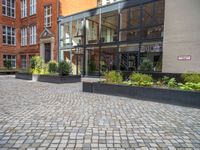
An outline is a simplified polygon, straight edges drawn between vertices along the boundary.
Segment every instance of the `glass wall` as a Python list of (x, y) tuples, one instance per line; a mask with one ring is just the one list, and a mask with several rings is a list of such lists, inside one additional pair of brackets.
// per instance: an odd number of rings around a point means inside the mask
[(111, 12), (102, 14), (101, 27), (101, 42), (104, 43), (117, 42), (118, 38), (117, 36), (118, 24), (118, 15), (117, 11), (115, 11)]
[[(152, 65), (152, 71), (162, 71), (162, 46), (164, 26), (164, 0), (156, 0), (149, 3), (131, 6), (119, 4), (117, 8), (113, 8), (109, 13), (106, 5), (105, 7), (105, 11), (101, 11), (104, 7), (98, 8), (95, 12), (94, 10), (83, 13), (82, 18), (80, 17), (81, 13), (76, 16), (70, 16), (67, 22), (61, 23), (60, 49), (69, 52), (65, 52), (65, 58), (68, 57), (73, 64), (77, 74), (83, 73), (87, 75), (97, 75), (106, 71), (112, 70), (133, 71), (141, 70), (140, 67), (144, 60), (148, 60)], [(82, 19), (73, 19), (76, 17)], [(126, 2), (131, 3), (131, 0)], [(121, 3), (126, 3), (125, 1)]]
[(94, 44), (98, 44), (99, 42), (99, 15), (95, 16), (93, 16), (86, 19), (86, 43), (87, 45)]

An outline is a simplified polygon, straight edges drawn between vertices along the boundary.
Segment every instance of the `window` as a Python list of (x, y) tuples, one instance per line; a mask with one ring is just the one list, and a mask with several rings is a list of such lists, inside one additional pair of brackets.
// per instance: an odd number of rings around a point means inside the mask
[(30, 15), (32, 15), (36, 14), (36, 0), (30, 0)]
[(24, 69), (27, 67), (26, 59), (26, 55), (21, 55), (21, 68)]
[(16, 43), (16, 33), (15, 28), (10, 27), (6, 26), (3, 26), (3, 43), (6, 44), (15, 45)]
[(26, 46), (27, 44), (27, 28), (22, 28), (21, 31), (21, 46)]
[(15, 18), (15, 0), (2, 0), (2, 13), (3, 15)]
[(51, 27), (52, 21), (52, 6), (50, 5), (46, 6), (44, 8), (44, 19), (45, 27)]
[(6, 66), (6, 61), (10, 61), (11, 63), (11, 68), (16, 68), (16, 56), (14, 55), (3, 55), (3, 58), (4, 66)]
[(30, 44), (32, 45), (36, 44), (36, 25), (32, 26), (30, 28)]
[(21, 0), (21, 18), (27, 17), (27, 0)]

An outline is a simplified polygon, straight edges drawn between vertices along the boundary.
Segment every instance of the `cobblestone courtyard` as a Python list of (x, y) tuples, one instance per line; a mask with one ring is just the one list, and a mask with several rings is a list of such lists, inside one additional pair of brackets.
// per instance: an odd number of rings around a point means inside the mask
[(12, 77), (4, 76), (0, 76), (0, 150), (7, 149), (18, 149), (22, 150), (27, 148), (31, 150), (37, 149), (41, 150), (46, 149), (64, 149), (69, 150), (73, 149), (94, 150), (111, 150), (156, 149), (200, 149), (200, 109), (196, 109), (144, 101), (119, 97), (85, 93), (81, 93), (81, 83), (60, 85), (44, 83), (38, 83), (27, 81), (17, 80)]

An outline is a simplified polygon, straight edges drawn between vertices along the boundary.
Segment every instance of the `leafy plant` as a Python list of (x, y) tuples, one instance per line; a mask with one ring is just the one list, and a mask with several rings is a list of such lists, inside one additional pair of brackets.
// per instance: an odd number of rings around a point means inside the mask
[(58, 71), (59, 75), (64, 76), (65, 76), (69, 75), (72, 71), (72, 67), (70, 63), (66, 61), (61, 61), (63, 62), (59, 62), (58, 67)]
[(153, 80), (152, 76), (145, 74), (138, 73), (134, 73), (130, 76), (130, 80), (132, 83), (132, 85), (143, 86), (152, 86), (153, 84)]
[(153, 71), (153, 64), (150, 60), (146, 58), (146, 59), (143, 60), (140, 66), (140, 70), (143, 71)]
[(171, 78), (168, 82), (167, 85), (168, 87), (173, 88), (177, 86), (177, 83), (175, 78)]
[(51, 73), (56, 73), (58, 68), (57, 62), (55, 61), (50, 61), (48, 64), (48, 72)]
[(44, 62), (42, 58), (39, 56), (35, 56), (33, 57), (32, 57), (30, 61), (30, 65), (32, 70), (32, 73), (36, 74), (40, 74), (42, 71), (44, 66)]
[(162, 83), (165, 85), (167, 85), (170, 79), (168, 76), (164, 76), (162, 79)]
[(185, 90), (194, 91), (195, 90), (196, 91), (200, 91), (200, 83), (190, 83), (188, 82), (184, 84), (183, 83), (179, 83), (178, 85), (181, 90)]
[(11, 68), (11, 61), (9, 60), (5, 60), (4, 63), (4, 67), (6, 67), (9, 71)]
[(190, 83), (200, 83), (200, 74), (196, 73), (185, 73), (187, 74), (182, 74), (182, 76), (181, 76), (184, 82), (185, 83), (189, 82)]
[(106, 72), (104, 75), (104, 77), (107, 83), (119, 83), (117, 84), (122, 83), (123, 79), (121, 73), (114, 71), (108, 71), (110, 72)]

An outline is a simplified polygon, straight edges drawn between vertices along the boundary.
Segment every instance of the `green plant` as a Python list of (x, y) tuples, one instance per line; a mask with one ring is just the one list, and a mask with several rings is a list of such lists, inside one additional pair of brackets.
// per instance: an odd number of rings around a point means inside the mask
[(56, 73), (58, 68), (57, 62), (55, 61), (50, 61), (48, 64), (48, 72), (51, 73)]
[(64, 76), (65, 76), (69, 75), (72, 71), (72, 67), (70, 63), (66, 61), (61, 61), (60, 63), (59, 61), (58, 67), (58, 71), (59, 75)]
[(11, 69), (11, 61), (9, 60), (5, 60), (4, 63), (4, 68), (5, 66), (8, 70)]
[(182, 76), (181, 76), (184, 82), (185, 83), (189, 82), (190, 83), (200, 83), (200, 74), (196, 73), (185, 73), (187, 74), (182, 74)]
[(40, 74), (42, 71), (44, 66), (44, 62), (42, 58), (39, 56), (35, 56), (31, 58), (30, 63), (30, 64), (32, 71), (33, 74)]
[(132, 83), (132, 85), (143, 86), (152, 86), (153, 84), (153, 80), (152, 76), (145, 74), (138, 73), (134, 73), (130, 76), (130, 80)]
[(104, 77), (107, 83), (118, 83), (116, 84), (122, 83), (123, 79), (121, 73), (114, 71), (108, 71), (110, 72), (106, 72), (104, 75)]
[(170, 79), (168, 76), (164, 76), (162, 79), (162, 83), (165, 85), (167, 85)]
[(193, 90), (197, 91), (200, 91), (200, 83), (190, 83), (188, 82), (184, 84), (183, 83), (179, 83), (178, 85), (181, 90), (186, 90), (195, 91)]
[(141, 63), (140, 68), (141, 71), (153, 71), (153, 64), (149, 59), (145, 58)]
[(177, 86), (177, 83), (175, 78), (171, 78), (168, 82), (167, 85), (168, 87), (173, 88)]

